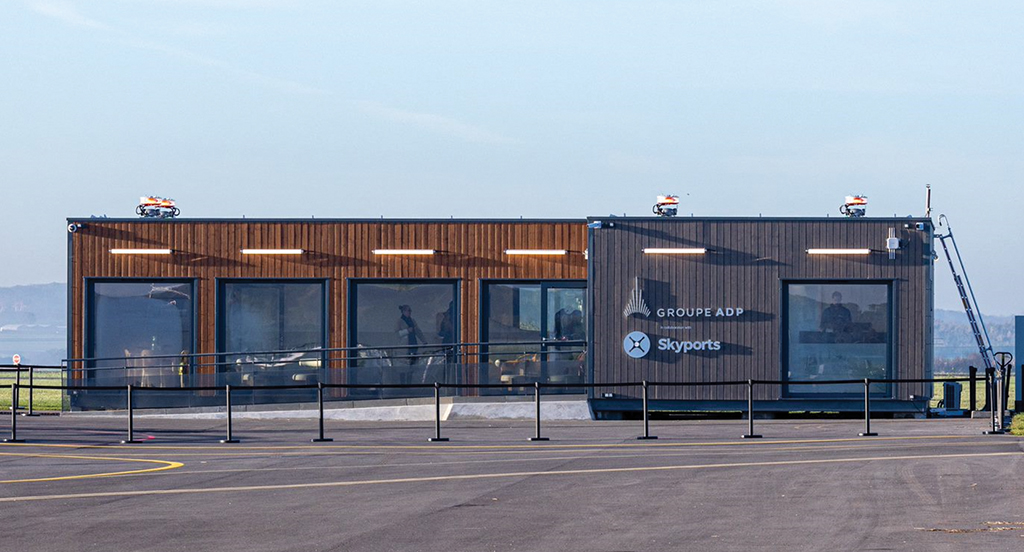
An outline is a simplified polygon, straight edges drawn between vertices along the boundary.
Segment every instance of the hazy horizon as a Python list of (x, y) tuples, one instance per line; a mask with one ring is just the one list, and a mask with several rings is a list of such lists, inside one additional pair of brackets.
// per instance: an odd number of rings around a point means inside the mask
[[(132, 217), (139, 195), (155, 194), (176, 199), (185, 217), (579, 218), (610, 213), (646, 216), (657, 194), (676, 193), (682, 197), (681, 213), (707, 216), (833, 216), (847, 193), (867, 194), (869, 216), (923, 216), (925, 184), (933, 184), (935, 214), (949, 215), (982, 311), (995, 314), (1023, 313), (1024, 303), (1011, 275), (1023, 270), (1024, 237), (1015, 227), (1024, 165), (1024, 77), (1019, 69), (1024, 11), (1013, 2), (887, 1), (816, 2), (811, 0), (724, 1), (715, 3), (532, 1), (521, 2), (380, 0), (347, 2), (268, 0), (16, 0), (0, 4), (0, 65), (6, 78), (0, 90), (0, 180), (4, 185), (0, 254), (19, 268), (0, 273), (0, 286), (66, 280), (66, 216)], [(943, 258), (936, 264), (936, 307), (957, 310), (960, 302)]]

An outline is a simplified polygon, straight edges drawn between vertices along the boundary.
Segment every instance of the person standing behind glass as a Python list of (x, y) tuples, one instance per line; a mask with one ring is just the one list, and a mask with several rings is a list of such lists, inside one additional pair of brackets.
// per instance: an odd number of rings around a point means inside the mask
[(821, 318), (820, 328), (823, 332), (840, 333), (847, 332), (852, 321), (851, 311), (842, 304), (842, 294), (837, 291), (832, 294), (832, 304), (823, 310)]
[(401, 314), (400, 318), (396, 321), (395, 331), (401, 340), (405, 340), (410, 347), (408, 350), (409, 359), (408, 364), (416, 364), (416, 356), (419, 351), (415, 346), (422, 343), (426, 343), (426, 340), (416, 321), (412, 317), (412, 308), (408, 305), (400, 305), (399, 308)]

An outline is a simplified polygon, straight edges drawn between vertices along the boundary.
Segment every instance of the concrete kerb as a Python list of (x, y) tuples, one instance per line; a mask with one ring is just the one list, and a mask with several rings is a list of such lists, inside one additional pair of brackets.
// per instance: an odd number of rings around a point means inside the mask
[[(349, 421), (434, 421), (434, 400), (417, 398), (413, 399), (392, 399), (380, 401), (347, 401), (339, 403), (327, 403), (324, 412), (324, 420)], [(441, 398), (441, 421), (456, 420), (530, 420), (535, 418), (535, 407), (531, 397), (494, 397), (454, 398)], [(315, 405), (233, 405), (232, 419), (317, 419), (318, 413)], [(546, 421), (572, 421), (593, 420), (593, 415), (585, 396), (562, 396), (542, 401), (541, 420)], [(135, 410), (135, 419), (224, 419), (226, 414), (222, 406), (188, 409)], [(124, 411), (64, 413), (71, 416), (119, 417), (126, 416)]]

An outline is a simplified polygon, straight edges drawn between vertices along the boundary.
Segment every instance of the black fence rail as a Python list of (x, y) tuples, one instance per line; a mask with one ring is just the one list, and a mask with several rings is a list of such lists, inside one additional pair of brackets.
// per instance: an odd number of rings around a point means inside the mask
[[(135, 354), (112, 357), (73, 358), (65, 361), (69, 383), (77, 383), (81, 387), (72, 391), (72, 405), (81, 409), (109, 408), (110, 403), (124, 404), (118, 398), (103, 396), (102, 387), (132, 385), (138, 388), (185, 388), (232, 385), (238, 392), (237, 400), (251, 404), (282, 403), (313, 400), (312, 389), (301, 384), (349, 384), (356, 394), (327, 393), (325, 400), (345, 400), (429, 397), (428, 386), (436, 381), (448, 385), (467, 383), (500, 385), (480, 388), (494, 394), (524, 394), (530, 392), (534, 383), (583, 383), (586, 379), (586, 341), (542, 340), (538, 341), (434, 344), (257, 351), (233, 351), (169, 355)], [(200, 396), (140, 394), (136, 407), (212, 406), (220, 400), (205, 394)]]
[[(607, 383), (575, 383), (571, 384), (534, 382), (533, 389), (535, 404), (535, 433), (530, 441), (546, 441), (541, 432), (541, 404), (542, 390), (578, 389), (621, 388), (626, 387), (641, 388), (643, 432), (637, 439), (657, 439), (650, 432), (650, 419), (649, 390), (658, 387), (747, 386), (747, 406), (745, 414), (748, 421), (747, 431), (741, 438), (759, 438), (763, 436), (754, 432), (755, 409), (753, 400), (756, 385), (854, 385), (863, 386), (864, 407), (863, 411), (864, 431), (858, 434), (865, 437), (878, 435), (871, 431), (871, 385), (879, 383), (922, 383), (973, 382), (973, 377), (951, 378), (885, 379), (866, 378), (862, 379), (800, 381), (788, 380), (746, 380), (711, 382), (676, 382), (638, 381)], [(385, 387), (391, 389), (427, 389), (433, 393), (435, 417), (434, 434), (429, 440), (433, 442), (448, 441), (441, 434), (441, 389), (498, 389), (508, 387), (513, 384), (448, 383), (434, 382), (427, 384), (335, 384), (318, 382), (313, 384), (259, 386), (259, 389), (297, 389), (315, 391), (318, 410), (318, 436), (311, 442), (329, 442), (324, 429), (324, 391), (330, 389), (359, 389)], [(223, 391), (223, 404), (226, 421), (226, 434), (220, 443), (239, 443), (233, 434), (232, 398), (233, 386), (229, 384), (223, 386), (196, 386), (169, 388), (150, 388), (145, 391), (162, 393)], [(12, 401), (10, 435), (3, 440), (9, 443), (24, 442), (18, 435), (18, 417), (16, 409), (21, 388), (69, 391), (78, 387), (65, 385), (22, 385), (14, 382), (11, 386)], [(125, 386), (98, 386), (97, 390), (124, 392), (127, 423), (127, 433), (123, 443), (134, 443), (134, 424), (135, 396), (141, 389), (129, 384)], [(1002, 434), (1005, 414), (1001, 405), (991, 409), (991, 430), (986, 430), (984, 434)], [(989, 371), (985, 381), (987, 388), (996, 385), (994, 371)]]

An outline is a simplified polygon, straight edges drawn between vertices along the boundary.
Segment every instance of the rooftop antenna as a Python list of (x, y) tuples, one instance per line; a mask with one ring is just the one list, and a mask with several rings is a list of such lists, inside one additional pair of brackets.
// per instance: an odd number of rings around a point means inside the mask
[(657, 200), (651, 211), (656, 215), (662, 217), (673, 217), (677, 215), (679, 202), (678, 196), (672, 195), (663, 195), (657, 196)]
[(849, 218), (860, 218), (866, 216), (867, 196), (858, 194), (846, 196), (844, 205), (840, 206), (839, 212)]
[(931, 218), (931, 188), (930, 184), (926, 184), (926, 207), (925, 218)]

